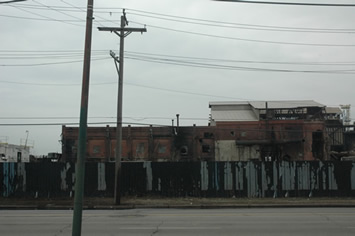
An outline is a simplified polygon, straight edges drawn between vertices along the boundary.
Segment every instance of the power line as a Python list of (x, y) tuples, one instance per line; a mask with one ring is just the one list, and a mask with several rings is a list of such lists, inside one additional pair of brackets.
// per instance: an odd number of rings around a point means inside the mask
[[(254, 25), (242, 24), (231, 23), (223, 22), (219, 22), (219, 24), (213, 23), (205, 23), (183, 20), (179, 20), (162, 17), (142, 14), (136, 13), (129, 13), (132, 15), (140, 16), (158, 19), (177, 22), (191, 24), (208, 26), (225, 28), (240, 29), (252, 30), (267, 31), (288, 32), (292, 32), (315, 33), (332, 33), (332, 34), (336, 33), (351, 34), (355, 33), (355, 29), (349, 29), (345, 30), (337, 29), (332, 29), (298, 28), (285, 27), (267, 26)], [(189, 18), (187, 19), (191, 19), (193, 18)], [(193, 19), (196, 20), (198, 19)]]
[(4, 4), (13, 3), (25, 1), (27, 0), (9, 0), (7, 1), (1, 1), (0, 4)]
[[(230, 132), (230, 131), (245, 132), (264, 132), (285, 133), (295, 133), (299, 134), (308, 133), (313, 133), (315, 130), (300, 129), (296, 130), (277, 130), (262, 128), (243, 128), (239, 126), (245, 121), (241, 120), (237, 121), (233, 120), (239, 127), (228, 127), (210, 126), (204, 125), (206, 126), (196, 126), (199, 127), (207, 127), (213, 130), (225, 131)], [(10, 123), (8, 124), (4, 123), (0, 123), (0, 126), (14, 126), (12, 127), (21, 126), (64, 126), (62, 125), (69, 126), (78, 125), (78, 122), (65, 122), (61, 123)], [(122, 122), (122, 124), (131, 125), (147, 126), (160, 127), (172, 127), (172, 125), (157, 124), (153, 123), (130, 122)], [(116, 124), (116, 122), (88, 122), (88, 125), (101, 125)], [(288, 123), (287, 126), (300, 126), (300, 123)], [(193, 127), (191, 126), (181, 126), (184, 127)], [(298, 121), (296, 120), (287, 120), (290, 121)], [(278, 121), (276, 120), (269, 120), (272, 121)]]
[[(196, 35), (208, 37), (212, 37), (216, 38), (234, 40), (250, 42), (262, 43), (277, 44), (291, 45), (306, 46), (314, 46), (337, 47), (354, 47), (355, 45), (353, 44), (331, 44), (307, 43), (285, 42), (279, 41), (263, 40), (251, 39), (231, 37), (215, 35), (208, 34), (188, 31), (169, 28), (159, 26), (149, 25), (150, 27), (165, 30)], [(355, 33), (353, 29), (351, 30), (339, 32), (338, 29), (333, 29), (337, 31), (326, 30), (328, 31), (312, 29), (314, 30), (309, 29), (305, 30), (307, 28), (303, 28), (305, 33), (306, 32), (312, 32), (335, 33)], [(65, 21), (51, 18), (35, 13), (16, 7), (19, 9), (28, 12), (32, 14), (38, 15), (45, 18), (53, 21), (57, 21), (78, 26), (78, 25), (68, 22), (70, 21)], [(288, 30), (284, 29), (281, 31), (297, 31), (302, 32), (302, 30), (299, 30), (295, 28), (295, 29)], [(278, 31), (282, 29), (276, 29), (268, 28), (268, 30), (273, 31), (277, 30)], [(147, 25), (137, 22), (131, 22), (142, 25)], [(48, 7), (52, 9), (54, 9), (53, 7), (47, 6)], [(64, 3), (69, 4), (67, 3), (63, 1)]]
[[(81, 53), (82, 56), (83, 54), (82, 50), (77, 49), (67, 50), (62, 49), (60, 50), (16, 50), (6, 49), (4, 50), (0, 50), (0, 53), (4, 52), (5, 53), (17, 53), (36, 54), (47, 54), (51, 55), (64, 54), (76, 54)], [(100, 53), (104, 52), (106, 53), (110, 50), (106, 49), (101, 49), (97, 50), (92, 50), (93, 53)]]
[(20, 16), (6, 15), (0, 14), (0, 17), (14, 18), (17, 19), (34, 20), (41, 21), (52, 21), (59, 22), (57, 21), (64, 22), (84, 22), (84, 20), (73, 20), (57, 19), (51, 19), (41, 18), (25, 17)]
[(154, 28), (164, 30), (180, 33), (190, 34), (195, 35), (207, 37), (211, 37), (215, 38), (232, 40), (249, 42), (260, 43), (287, 45), (307, 46), (328, 47), (355, 47), (355, 44), (333, 44), (305, 43), (288, 42), (278, 41), (263, 40), (251, 39), (232, 37), (222, 36), (203, 33), (194, 32), (190, 31), (176, 29), (158, 26), (153, 25), (149, 24), (145, 24), (133, 21), (129, 21), (131, 22), (140, 25), (149, 26), (150, 28)]
[[(41, 86), (78, 86), (83, 85), (79, 83), (71, 84), (66, 84), (48, 83), (34, 83), (20, 82), (10, 81), (0, 80), (0, 83), (16, 84), (23, 85)], [(89, 85), (102, 85), (113, 84), (117, 84), (117, 82), (104, 82), (100, 83), (93, 83)]]
[(209, 97), (222, 98), (231, 99), (235, 99), (246, 100), (248, 99), (238, 98), (234, 97), (222, 96), (207, 94), (192, 92), (183, 91), (179, 90), (165, 88), (161, 88), (150, 86), (142, 85), (133, 83), (129, 83), (125, 82), (125, 84), (134, 86), (139, 87), (145, 88), (158, 90), (168, 92), (178, 93), (185, 94), (200, 96)]
[[(241, 24), (229, 22), (215, 21), (193, 18), (177, 16), (170, 15), (150, 12), (133, 9), (127, 9), (134, 12), (129, 13), (135, 15), (154, 18), (179, 22), (211, 26), (219, 27), (234, 28), (254, 30), (276, 31), (293, 32), (318, 33), (355, 33), (355, 29), (336, 29), (316, 28), (312, 28), (286, 27), (276, 26), (245, 24)], [(42, 4), (43, 8), (27, 7), (33, 9), (39, 9), (44, 10), (44, 7), (60, 12), (64, 15), (64, 11), (69, 9), (57, 6), (50, 6)], [(44, 19), (19, 17), (14, 16), (0, 15), (2, 16), (27, 19), (38, 20), (49, 20), (53, 21), (74, 22), (78, 22), (78, 20), (75, 21), (71, 20), (61, 20), (49, 18)], [(77, 9), (81, 12), (85, 12), (83, 9), (65, 1), (61, 1), (64, 3)], [(95, 17), (102, 19), (108, 22), (117, 23), (118, 21), (109, 20), (105, 18), (95, 15)], [(73, 18), (79, 19), (79, 23), (85, 21), (68, 14), (67, 15)], [(112, 11), (106, 11), (103, 13), (112, 13)], [(143, 13), (154, 14), (153, 15), (140, 14)], [(166, 16), (166, 17), (159, 17), (155, 15)], [(167, 17), (176, 18), (176, 19), (172, 19), (166, 18)], [(102, 25), (101, 21), (96, 21), (101, 25)], [(185, 19), (186, 20), (175, 20), (177, 19)], [(138, 11), (140, 13), (134, 13)], [(192, 21), (198, 21), (196, 22), (190, 22)], [(206, 23), (200, 23), (202, 22), (208, 22)]]
[[(9, 124), (4, 123), (0, 123), (0, 126), (61, 126), (66, 125), (64, 126), (71, 125), (79, 125), (79, 122), (69, 122), (65, 123), (7, 123)], [(147, 123), (129, 122), (121, 122), (124, 124), (131, 125), (135, 125), (154, 126), (160, 126), (164, 127), (165, 126), (170, 127), (167, 125), (155, 124)], [(99, 125), (116, 124), (116, 122), (89, 122), (86, 124), (91, 125)]]
[(236, 3), (248, 3), (259, 4), (278, 5), (288, 5), (305, 6), (309, 6), (328, 7), (355, 7), (355, 4), (335, 4), (317, 3), (311, 3), (293, 2), (281, 2), (257, 1), (239, 0), (212, 0), (215, 1), (233, 2)]
[[(159, 58), (174, 58), (190, 60), (197, 61), (210, 61), (240, 63), (263, 64), (295, 65), (307, 65), (326, 66), (330, 65), (337, 66), (351, 66), (355, 65), (355, 61), (325, 61), (321, 62), (317, 61), (307, 61), (303, 62), (289, 61), (272, 61), (250, 60), (227, 59), (219, 58), (193, 57), (194, 56), (182, 56), (169, 54), (149, 53), (145, 52), (129, 51), (125, 51), (125, 55), (138, 56), (153, 56)], [(82, 57), (83, 55), (82, 50), (0, 50), (0, 59), (36, 59), (43, 58), (47, 59), (56, 58), (61, 58)], [(99, 56), (107, 55), (108, 50), (104, 49), (99, 50), (92, 50), (92, 55)]]
[[(32, 59), (30, 60), (47, 59), (45, 60), (54, 59), (66, 59), (71, 58), (69, 59), (77, 58), (81, 58), (83, 57), (83, 53), (74, 53), (50, 54), (30, 53), (24, 53), (20, 54), (16, 53), (1, 53), (0, 51), (0, 59), (8, 59), (13, 60), (11, 59), (19, 60), (23, 59), (27, 60)], [(105, 53), (93, 53), (94, 56), (102, 56), (107, 55), (106, 51)]]
[[(76, 61), (72, 61), (56, 62), (39, 63), (21, 64), (0, 64), (0, 67), (26, 67), (41, 66), (54, 65), (67, 64), (83, 62), (83, 60), (74, 60)], [(93, 61), (97, 61), (110, 59), (109, 57), (105, 57), (103, 58), (96, 58), (90, 59)]]
[[(38, 10), (43, 10), (47, 11), (52, 10), (45, 7), (39, 5), (25, 4), (16, 4), (16, 6), (18, 6), (22, 8)], [(73, 7), (57, 6), (52, 5), (51, 8), (52, 8), (63, 11), (70, 12), (83, 12), (80, 10), (81, 11), (75, 10), (73, 10)], [(96, 6), (95, 9), (97, 9)]]
[[(187, 17), (159, 13), (141, 10), (130, 8), (125, 8), (128, 13), (134, 15), (138, 15), (155, 18), (162, 19), (167, 19), (166, 17), (178, 19), (189, 20), (186, 23), (190, 21), (204, 22), (213, 24), (226, 25), (243, 26), (248, 27), (278, 29), (283, 30), (281, 29), (287, 30), (298, 31), (302, 32), (303, 31), (307, 32), (312, 31), (329, 31), (327, 32), (336, 31), (342, 31), (338, 33), (346, 33), (346, 32), (350, 33), (355, 31), (355, 29), (345, 28), (317, 28), (295, 27), (288, 27), (268, 25), (252, 24), (244, 24), (240, 23), (219, 21)], [(54, 6), (49, 6), (53, 9), (57, 9), (61, 11), (66, 11), (83, 12), (84, 7), (79, 7), (65, 1), (61, 0), (64, 3), (72, 7)], [(111, 7), (107, 8), (99, 7), (95, 7), (97, 13), (107, 13), (111, 14), (115, 13), (120, 14), (123, 8)], [(22, 4), (16, 4), (21, 7), (26, 8), (42, 10), (48, 10), (47, 8), (36, 6), (38, 5)], [(106, 21), (116, 23), (120, 20), (113, 21), (115, 20), (110, 20), (100, 17)], [(159, 18), (155, 16), (162, 16), (166, 18)], [(105, 11), (100, 11), (100, 9), (108, 9)], [(78, 9), (78, 11), (72, 10), (73, 8)], [(112, 10), (120, 10), (118, 11), (114, 11)], [(140, 14), (144, 12), (146, 14)]]
[[(211, 69), (228, 70), (236, 70), (251, 71), (276, 72), (299, 73), (317, 73), (340, 74), (354, 74), (355, 70), (346, 69), (338, 70), (302, 70), (280, 69), (274, 69), (255, 67), (237, 66), (218, 64), (199, 62), (189, 60), (189, 61), (178, 59), (164, 58), (148, 56), (137, 56), (131, 55), (133, 56), (127, 56), (124, 58), (128, 59), (155, 63), (164, 64), (184, 66), (190, 67)], [(72, 61), (53, 62), (41, 63), (17, 64), (0, 64), (0, 67), (25, 67), (42, 66), (55, 65), (75, 63), (82, 62), (82, 60), (76, 60)], [(92, 61), (106, 60), (110, 58), (104, 57), (102, 58), (93, 58)], [(346, 64), (350, 66), (352, 64)]]
[[(234, 99), (243, 100), (252, 100), (250, 99), (240, 98), (224, 96), (209, 94), (204, 94), (200, 93), (177, 90), (172, 89), (155, 87), (132, 83), (125, 82), (124, 84), (126, 84), (132, 86), (145, 88), (158, 90), (167, 92), (171, 92), (185, 94), (199, 96), (209, 97), (220, 98), (231, 99), (236, 100)], [(0, 83), (18, 84), (20, 85), (41, 86), (78, 86), (82, 85), (78, 83), (76, 84), (56, 84), (50, 83), (52, 84), (44, 83), (30, 83), (22, 82), (8, 81), (0, 80)], [(98, 85), (117, 84), (117, 80), (116, 82), (112, 82), (94, 83), (90, 84), (93, 86)]]
[[(61, 0), (62, 2), (70, 6), (80, 10), (81, 12), (85, 12), (85, 10), (72, 4), (65, 1)], [(97, 23), (101, 25), (99, 26), (104, 26), (98, 21), (97, 21), (94, 19), (95, 20), (94, 22), (99, 22)], [(96, 17), (98, 16), (94, 15), (94, 18)]]
[(46, 16), (44, 16), (44, 15), (29, 11), (30, 10), (26, 10), (22, 8), (18, 5), (10, 5), (10, 6), (22, 11), (27, 12), (27, 13), (42, 17), (45, 19), (47, 19), (53, 21), (60, 22), (66, 24), (82, 27), (86, 27), (84, 25), (80, 25), (64, 21), (53, 18)]
[[(211, 63), (211, 61), (236, 62), (250, 63), (279, 64), (293, 64), (290, 62), (272, 62), (250, 61), (240, 61), (226, 60), (206, 58), (188, 57), (183, 57), (157, 54), (153, 54), (132, 52), (128, 52), (127, 56), (124, 58), (135, 60), (164, 64), (184, 66), (212, 69), (229, 70), (261, 71), (270, 72), (281, 72), (304, 73), (323, 73), (352, 74), (355, 70), (348, 69), (334, 70), (303, 70), (281, 69), (254, 67), (239, 66), (220, 64)], [(44, 63), (11, 64), (0, 64), (0, 66), (16, 67), (23, 66), (40, 66), (53, 65), (73, 63), (82, 62), (82, 60), (76, 60), (74, 61), (48, 62)], [(312, 65), (323, 66), (327, 65), (348, 66), (353, 66), (354, 63), (342, 63), (337, 64), (325, 63), (315, 63)], [(110, 59), (106, 56), (102, 58), (92, 58), (93, 61)], [(309, 66), (312, 63), (293, 63), (299, 65), (305, 65)], [(19, 59), (17, 54), (13, 59)], [(0, 53), (0, 60), (1, 58), (1, 51)], [(202, 61), (209, 61), (207, 63)], [(59, 56), (63, 56), (63, 54)], [(22, 58), (25, 59), (26, 57)]]
[(229, 62), (245, 63), (260, 64), (266, 64), (297, 65), (315, 65), (319, 66), (328, 65), (347, 66), (351, 66), (355, 65), (355, 61), (342, 61), (335, 62), (337, 61), (329, 62), (315, 62), (311, 61), (301, 62), (288, 61), (284, 62), (280, 61), (270, 61), (248, 60), (239, 60), (233, 59), (211, 58), (199, 57), (185, 56), (171, 55), (165, 54), (149, 53), (143, 52), (129, 51), (124, 52), (128, 55), (135, 55), (142, 56), (140, 55), (147, 56), (145, 55), (152, 56), (171, 58), (175, 58), (193, 60), (208, 61)]
[[(26, 117), (20, 116), (22, 117), (0, 117), (1, 120), (49, 120), (68, 119), (79, 119), (79, 117), (66, 117), (68, 116), (60, 117)], [(128, 117), (123, 117), (124, 119), (141, 120), (150, 120), (155, 119), (170, 120), (173, 118), (171, 117), (134, 117), (126, 116)], [(97, 116), (93, 117), (87, 117), (90, 119), (115, 119), (118, 117), (112, 116)], [(197, 118), (181, 117), (180, 120), (208, 120), (208, 118)]]
[(264, 28), (279, 29), (307, 31), (319, 31), (317, 30), (324, 31), (355, 31), (355, 29), (353, 28), (322, 28), (300, 27), (293, 27), (287, 26), (289, 27), (281, 26), (270, 25), (250, 24), (245, 24), (232, 22), (228, 22), (212, 20), (208, 20), (204, 19), (187, 17), (172, 15), (153, 12), (134, 9), (133, 9), (127, 8), (129, 9), (125, 9), (130, 13), (128, 14), (138, 14), (133, 12), (144, 13), (150, 15), (156, 16), (156, 15), (165, 17), (174, 18), (192, 21), (202, 22), (213, 23), (211, 24), (229, 25), (242, 26), (251, 27)]
[(85, 22), (84, 21), (84, 20), (80, 18), (76, 17), (62, 11), (55, 8), (52, 8), (52, 7), (41, 3), (36, 1), (37, 0), (34, 0), (32, 1), (44, 7), (48, 8), (52, 10), (60, 13), (64, 15), (68, 16), (77, 20)]
[(189, 62), (178, 60), (165, 59), (153, 58), (147, 58), (131, 57), (127, 56), (126, 58), (129, 59), (141, 61), (157, 63), (164, 64), (184, 66), (210, 69), (229, 70), (240, 70), (244, 71), (263, 72), (271, 72), (294, 73), (315, 73), (338, 74), (354, 74), (355, 70), (301, 70), (279, 69), (274, 69), (262, 68), (252, 67), (232, 66), (224, 65), (207, 63)]

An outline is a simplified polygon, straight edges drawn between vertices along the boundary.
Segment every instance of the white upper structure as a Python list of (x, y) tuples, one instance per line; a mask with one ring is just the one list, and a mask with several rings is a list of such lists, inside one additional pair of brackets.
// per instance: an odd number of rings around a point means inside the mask
[[(325, 110), (325, 105), (316, 102), (311, 100), (300, 100), (296, 101), (245, 101), (223, 102), (210, 102), (209, 106), (211, 109), (210, 125), (214, 125), (218, 122), (239, 121), (258, 121), (265, 118), (267, 112), (269, 117), (287, 117), (290, 119), (295, 119), (296, 116), (302, 115), (306, 117), (307, 114), (315, 114), (319, 111), (323, 115)], [(311, 110), (315, 110), (311, 112)]]
[(28, 147), (23, 146), (10, 144), (4, 143), (0, 143), (0, 162), (30, 162), (30, 147), (26, 146)]

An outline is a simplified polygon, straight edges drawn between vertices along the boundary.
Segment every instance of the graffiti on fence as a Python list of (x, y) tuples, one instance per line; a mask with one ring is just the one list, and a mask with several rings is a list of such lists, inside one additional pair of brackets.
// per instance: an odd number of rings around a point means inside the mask
[[(355, 196), (355, 162), (285, 162), (270, 162), (251, 161), (247, 162), (122, 162), (122, 194), (141, 196), (147, 194), (155, 194), (165, 196), (183, 197), (185, 196), (206, 197), (292, 197), (335, 196)], [(75, 181), (75, 163), (0, 163), (0, 193), (3, 197), (20, 196), (53, 197), (58, 196), (73, 196)], [(85, 178), (85, 196), (112, 196), (114, 185), (114, 163), (87, 163)]]

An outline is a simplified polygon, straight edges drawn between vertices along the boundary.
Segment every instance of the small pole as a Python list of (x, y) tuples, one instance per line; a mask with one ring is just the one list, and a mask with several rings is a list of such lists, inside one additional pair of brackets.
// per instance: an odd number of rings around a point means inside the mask
[(177, 132), (179, 128), (179, 116), (181, 115), (177, 114), (176, 113), (177, 121)]

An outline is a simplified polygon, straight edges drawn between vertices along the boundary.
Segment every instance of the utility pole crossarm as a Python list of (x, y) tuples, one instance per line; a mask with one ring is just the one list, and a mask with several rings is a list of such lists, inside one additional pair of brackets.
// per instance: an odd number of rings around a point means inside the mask
[(132, 32), (139, 32), (144, 33), (142, 32), (147, 32), (147, 29), (145, 28), (132, 28), (126, 27), (122, 28), (118, 27), (98, 27), (98, 30), (101, 31), (119, 32), (121, 31)]

